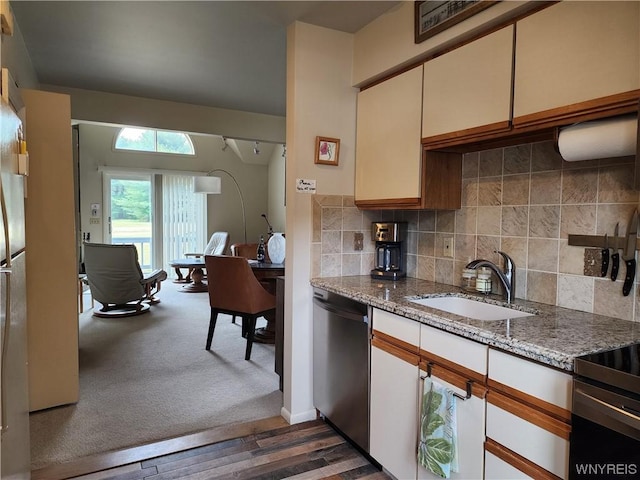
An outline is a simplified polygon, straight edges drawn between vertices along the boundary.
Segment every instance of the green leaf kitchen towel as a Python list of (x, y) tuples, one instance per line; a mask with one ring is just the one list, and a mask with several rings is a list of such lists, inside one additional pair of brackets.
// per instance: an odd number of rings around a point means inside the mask
[(457, 442), (456, 399), (451, 390), (427, 377), (424, 383), (420, 424), (420, 440), (418, 450), (418, 460), (420, 464), (433, 473), (443, 478), (450, 478), (450, 473), (458, 471)]

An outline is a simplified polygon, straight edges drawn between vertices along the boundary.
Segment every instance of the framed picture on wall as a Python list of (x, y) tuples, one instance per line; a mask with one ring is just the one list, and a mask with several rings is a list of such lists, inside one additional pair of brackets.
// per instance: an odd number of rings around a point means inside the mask
[(449, 1), (429, 0), (415, 1), (415, 13), (414, 17), (415, 33), (415, 43), (420, 43), (460, 22), (497, 3), (500, 0), (453, 0)]
[(316, 164), (320, 164), (337, 166), (339, 161), (339, 154), (340, 140), (335, 138), (324, 137), (316, 136), (316, 144), (314, 162)]

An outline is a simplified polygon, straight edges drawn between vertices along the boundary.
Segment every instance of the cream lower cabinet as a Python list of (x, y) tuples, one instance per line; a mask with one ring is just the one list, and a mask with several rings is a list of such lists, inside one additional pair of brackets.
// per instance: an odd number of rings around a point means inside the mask
[[(486, 346), (431, 328), (409, 319), (375, 309), (372, 316), (373, 335), (371, 353), (371, 390), (370, 453), (386, 470), (398, 479), (421, 479), (440, 478), (418, 464), (417, 455), (419, 419), (424, 377), (430, 375), (437, 381), (463, 397), (467, 396), (467, 380), (484, 378), (484, 374), (474, 373), (469, 369), (446, 359), (451, 353), (465, 357), (464, 363), (469, 362), (486, 366)], [(483, 471), (483, 451), (485, 416), (485, 389), (481, 382), (474, 381), (471, 385), (472, 397), (465, 400), (457, 400), (457, 411), (459, 462), (459, 472), (452, 474), (451, 478), (458, 479), (481, 478)], [(445, 343), (442, 347), (449, 352), (442, 356), (419, 349), (419, 344), (426, 338), (426, 345)]]
[[(486, 434), (485, 450), (487, 455), (484, 478), (535, 478), (548, 479), (567, 478), (568, 469), (572, 375), (564, 372), (496, 350), (491, 349), (489, 353)], [(520, 473), (516, 476), (511, 476), (514, 470)]]
[[(487, 367), (487, 346), (426, 325), (421, 325), (420, 345), (421, 367), (421, 377), (430, 376), (435, 381), (448, 388), (461, 397), (456, 399), (458, 451), (458, 472), (452, 473), (450, 479), (475, 479), (482, 478), (484, 467), (484, 455), (483, 446), (485, 438), (485, 402), (486, 390), (484, 383)], [(441, 478), (420, 465), (418, 465), (418, 479), (433, 479)]]
[(418, 417), (419, 355), (420, 323), (383, 311), (374, 308), (372, 316), (373, 335), (371, 353), (370, 428), (370, 455), (390, 473), (398, 479), (415, 479), (417, 466), (417, 433)]

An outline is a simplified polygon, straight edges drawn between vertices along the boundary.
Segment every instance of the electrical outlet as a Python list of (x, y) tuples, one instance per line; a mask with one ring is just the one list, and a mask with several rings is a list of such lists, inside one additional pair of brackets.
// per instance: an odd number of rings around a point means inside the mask
[(361, 232), (354, 232), (354, 250), (357, 251), (362, 251), (363, 249), (363, 233)]
[(453, 248), (454, 238), (452, 237), (445, 237), (443, 243), (443, 256), (446, 257), (453, 258)]

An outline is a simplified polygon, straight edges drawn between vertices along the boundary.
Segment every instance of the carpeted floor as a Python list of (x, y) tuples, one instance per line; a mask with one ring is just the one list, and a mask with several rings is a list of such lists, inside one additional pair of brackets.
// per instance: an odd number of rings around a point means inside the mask
[(230, 316), (221, 315), (218, 319), (211, 352), (204, 350), (209, 317), (208, 297), (206, 293), (179, 293), (180, 286), (166, 281), (158, 297), (162, 302), (152, 306), (150, 313), (135, 317), (112, 319), (93, 317), (89, 306), (80, 317), (80, 400), (77, 404), (32, 413), (30, 417), (32, 469), (93, 454), (146, 443), (190, 433), (225, 424), (259, 419), (281, 414), (282, 398), (274, 368), (274, 346), (254, 343), (251, 361), (244, 361), (245, 340), (241, 337), (240, 326), (232, 324)]

